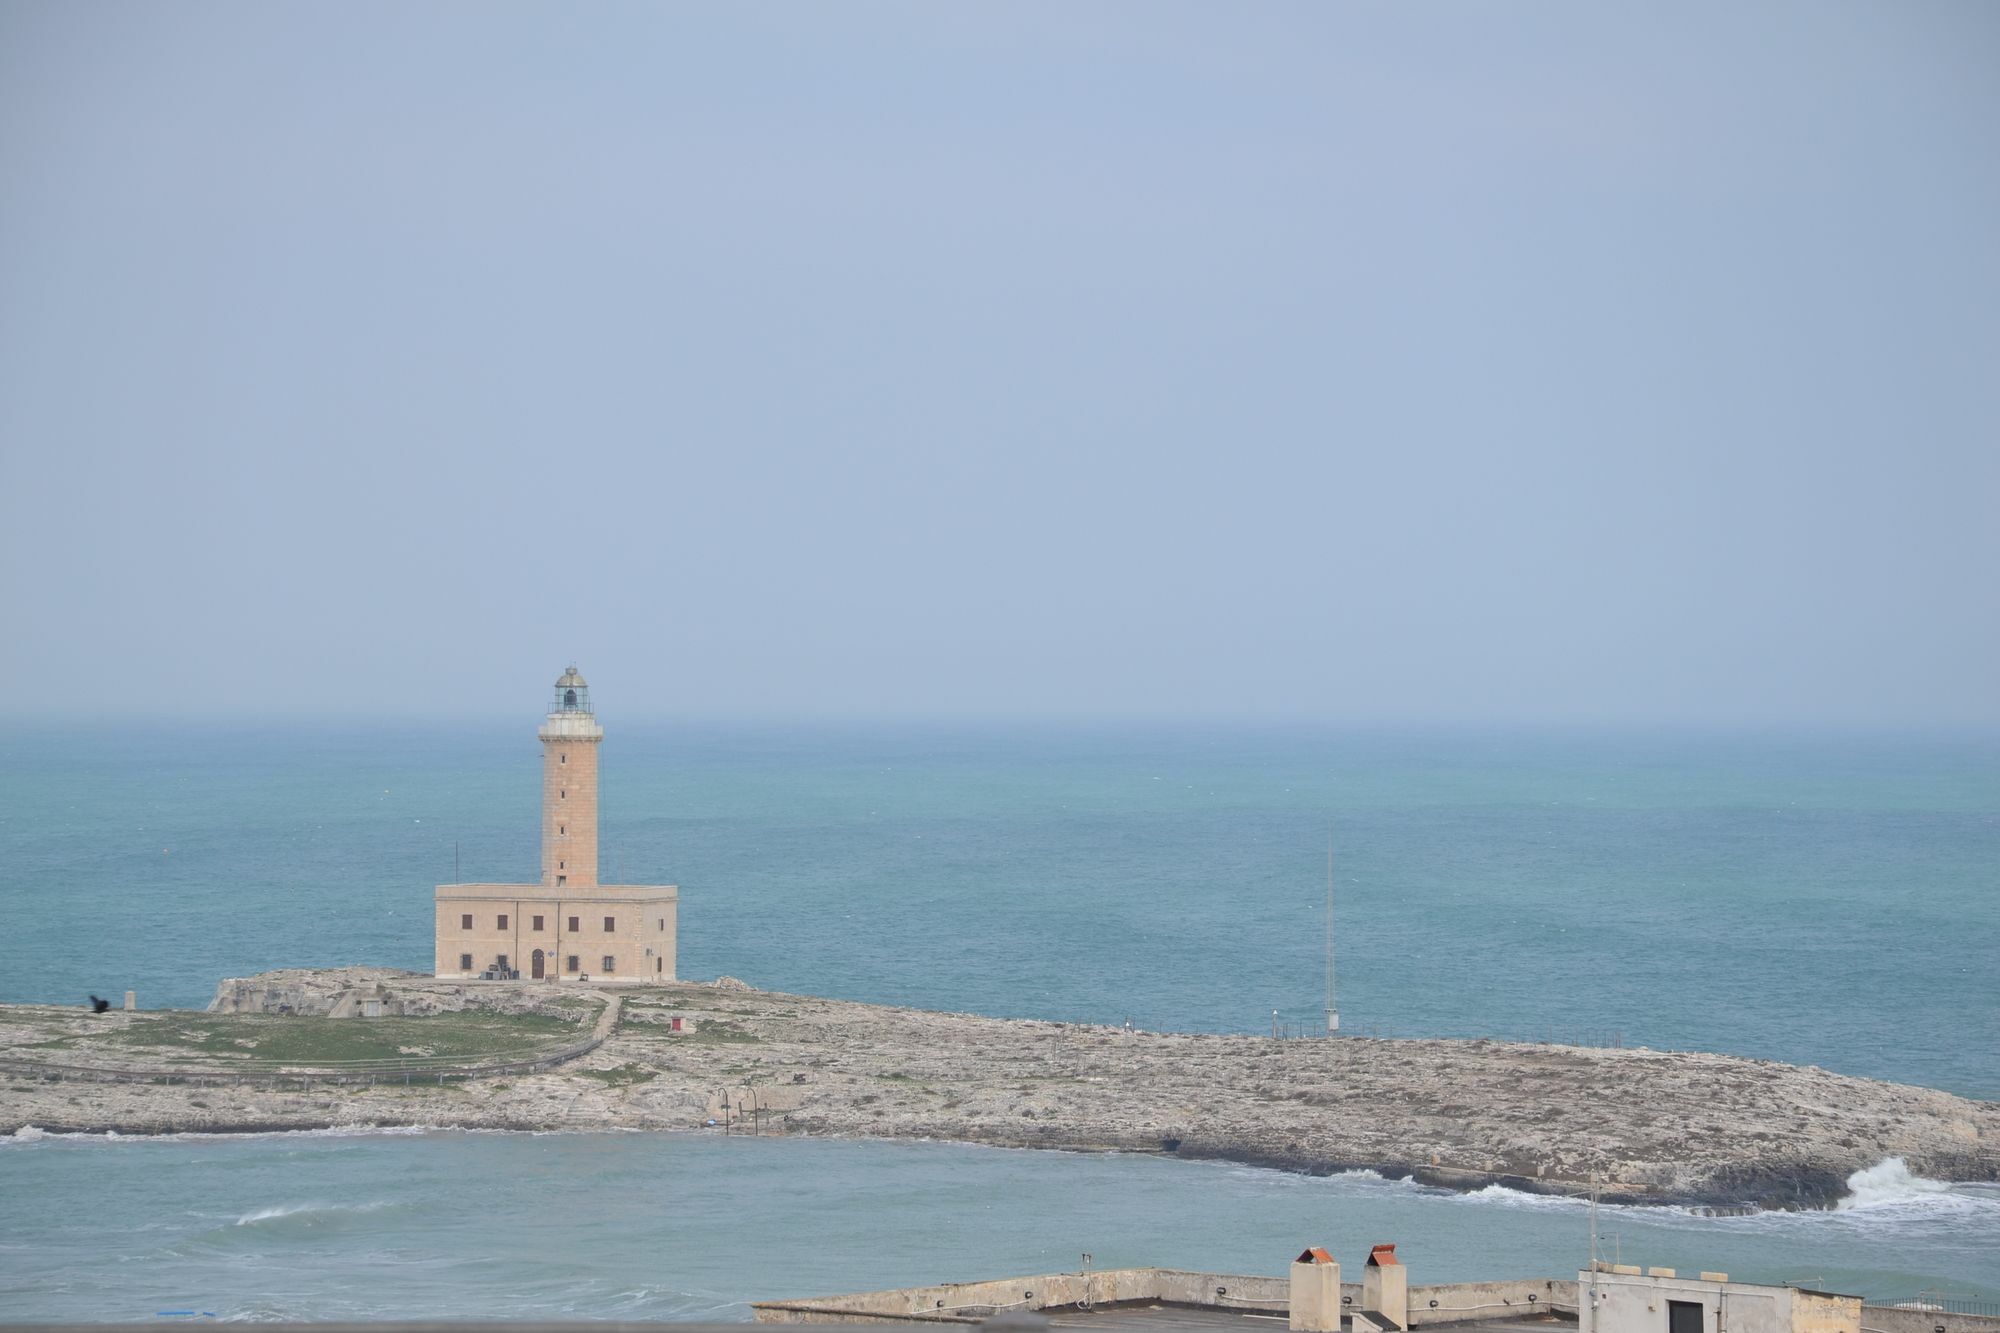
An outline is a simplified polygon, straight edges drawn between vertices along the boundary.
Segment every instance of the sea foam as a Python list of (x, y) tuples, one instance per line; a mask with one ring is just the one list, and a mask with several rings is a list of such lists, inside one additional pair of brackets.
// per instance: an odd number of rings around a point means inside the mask
[(1836, 1204), (1836, 1212), (1900, 1206), (1930, 1200), (1949, 1193), (1952, 1187), (1948, 1183), (1919, 1176), (1910, 1171), (1906, 1161), (1900, 1157), (1890, 1157), (1875, 1165), (1852, 1173), (1846, 1183), (1850, 1193)]
[(312, 1202), (271, 1206), (254, 1210), (236, 1218), (234, 1225), (240, 1227), (250, 1226), (304, 1216), (310, 1219), (321, 1216), (368, 1213), (396, 1206), (388, 1201), (372, 1201), (358, 1204), (327, 1204)]

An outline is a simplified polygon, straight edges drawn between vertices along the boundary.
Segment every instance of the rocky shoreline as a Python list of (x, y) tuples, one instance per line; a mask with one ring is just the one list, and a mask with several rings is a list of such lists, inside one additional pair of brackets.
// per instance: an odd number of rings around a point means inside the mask
[[(1361, 1169), (1447, 1188), (1585, 1194), (1595, 1176), (1606, 1201), (1725, 1209), (1830, 1207), (1845, 1194), (1848, 1175), (1894, 1156), (1933, 1179), (2000, 1181), (2000, 1104), (1794, 1066), (1727, 1056), (1445, 1040), (1298, 1040), (1169, 1034), (901, 1009), (759, 991), (728, 982), (627, 988), (601, 1045), (551, 1070), (493, 1077), (325, 1082), (232, 1086), (230, 1052), (166, 1050), (173, 1070), (208, 1083), (58, 1078), (53, 1065), (106, 1067), (148, 1035), (158, 1016), (0, 1005), (0, 1125), (64, 1132), (139, 1134), (415, 1127), (515, 1130), (697, 1130), (953, 1141), (1009, 1147), (1159, 1153), (1315, 1174)], [(448, 982), (373, 968), (277, 973), (223, 984), (218, 1010), (284, 1006), (297, 1015), (323, 1014), (362, 986), (428, 1023), (493, 1012), (580, 1014), (574, 985)], [(367, 1023), (369, 1019), (291, 1017), (286, 1023)]]

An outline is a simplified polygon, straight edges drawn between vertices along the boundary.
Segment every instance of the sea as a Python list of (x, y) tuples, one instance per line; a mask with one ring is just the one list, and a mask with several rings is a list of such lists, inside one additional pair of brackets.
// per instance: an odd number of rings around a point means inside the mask
[[(681, 885), (681, 976), (930, 1009), (1203, 1032), (1310, 1032), (1323, 1025), (1328, 849), (1332, 849), (1335, 998), (1346, 1032), (1568, 1041), (1731, 1052), (2000, 1099), (2000, 735), (1269, 726), (625, 723), (606, 715), (601, 792), (603, 877)], [(0, 1319), (149, 1318), (169, 1309), (243, 1319), (474, 1315), (748, 1319), (750, 1300), (1098, 1266), (1156, 1264), (1275, 1274), (1307, 1242), (1357, 1264), (1372, 1242), (1396, 1241), (1415, 1282), (1574, 1273), (1590, 1252), (1588, 1207), (1495, 1189), (1460, 1195), (1362, 1173), (1320, 1178), (1158, 1157), (1013, 1151), (945, 1144), (679, 1134), (495, 1134), (453, 1130), (138, 1138), (75, 1137), (0, 1125)], [(534, 877), (540, 753), (531, 718), (474, 722), (16, 724), (0, 736), (0, 910), (12, 964), (0, 970), (0, 1000), (73, 1004), (134, 990), (144, 1008), (204, 1006), (221, 978), (289, 966), (430, 966), (433, 884)], [(1893, 1159), (1858, 1173), (1837, 1210), (1714, 1218), (1676, 1209), (1600, 1209), (1599, 1249), (1626, 1261), (1814, 1284), (1883, 1299), (2000, 1300), (2000, 1188), (1928, 1182)]]

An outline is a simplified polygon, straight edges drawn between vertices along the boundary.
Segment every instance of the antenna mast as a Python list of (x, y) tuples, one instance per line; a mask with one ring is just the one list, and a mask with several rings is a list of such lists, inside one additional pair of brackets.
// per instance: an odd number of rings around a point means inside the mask
[(1591, 1187), (1589, 1213), (1589, 1225), (1590, 1231), (1589, 1280), (1586, 1291), (1581, 1292), (1578, 1313), (1580, 1322), (1584, 1320), (1587, 1311), (1589, 1325), (1594, 1331), (1597, 1327), (1595, 1317), (1598, 1301), (1598, 1287), (1597, 1282), (1599, 1269), (1598, 1228), (1599, 1175), (1594, 1169), (1591, 1176)]
[(1338, 1032), (1339, 1020), (1335, 989), (1335, 971), (1333, 947), (1333, 900), (1334, 888), (1333, 841), (1329, 833), (1327, 856), (1327, 877), (1325, 911), (1324, 997), (1326, 1032), (1330, 1037)]

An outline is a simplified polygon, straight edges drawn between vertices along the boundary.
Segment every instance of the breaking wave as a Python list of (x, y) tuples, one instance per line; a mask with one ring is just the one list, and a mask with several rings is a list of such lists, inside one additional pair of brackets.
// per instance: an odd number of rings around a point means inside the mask
[(1565, 1195), (1537, 1193), (1515, 1189), (1495, 1183), (1465, 1193), (1462, 1197), (1469, 1201), (1521, 1208), (1530, 1208), (1548, 1211), (1572, 1211), (1588, 1207), (1588, 1199)]
[(0, 1131), (0, 1144), (60, 1143), (85, 1144), (158, 1144), (303, 1139), (361, 1139), (399, 1136), (497, 1134), (511, 1134), (519, 1131), (454, 1126), (449, 1124), (384, 1126), (366, 1125), (244, 1131), (189, 1131), (133, 1134), (116, 1131), (49, 1131), (29, 1123), (9, 1134)]
[(310, 1221), (315, 1218), (367, 1213), (394, 1206), (386, 1200), (350, 1205), (336, 1205), (317, 1203), (304, 1203), (280, 1205), (253, 1210), (237, 1218), (233, 1225), (241, 1227), (281, 1221), (300, 1216)]
[(1906, 1206), (1915, 1203), (1930, 1202), (1954, 1192), (1951, 1184), (1915, 1175), (1902, 1157), (1890, 1157), (1875, 1165), (1852, 1173), (1845, 1182), (1850, 1193), (1835, 1204), (1835, 1210), (1843, 1212)]

